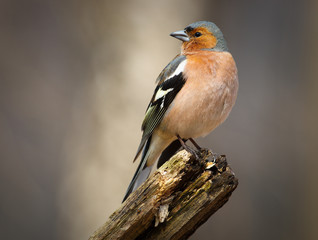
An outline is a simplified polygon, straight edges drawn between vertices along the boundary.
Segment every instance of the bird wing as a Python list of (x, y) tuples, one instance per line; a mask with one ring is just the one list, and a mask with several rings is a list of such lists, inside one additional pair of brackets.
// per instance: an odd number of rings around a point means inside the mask
[(143, 133), (142, 138), (135, 157), (134, 161), (136, 160), (144, 146), (146, 142), (152, 134), (154, 130), (160, 123), (165, 113), (177, 94), (183, 86), (186, 80), (184, 74), (184, 68), (186, 64), (186, 57), (183, 55), (177, 55), (163, 70), (158, 77), (156, 81), (157, 85), (151, 100), (147, 108), (144, 120), (142, 124), (142, 129)]

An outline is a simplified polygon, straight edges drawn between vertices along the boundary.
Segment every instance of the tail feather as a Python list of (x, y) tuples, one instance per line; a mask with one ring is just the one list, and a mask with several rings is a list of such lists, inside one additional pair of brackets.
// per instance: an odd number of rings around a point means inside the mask
[[(131, 182), (130, 183), (123, 200), (123, 203), (131, 193), (135, 190), (147, 179), (151, 172), (151, 167), (147, 167), (146, 165), (147, 159), (146, 161), (146, 156), (148, 152), (150, 146), (151, 140), (151, 136), (147, 141), (143, 150), (143, 154), (142, 155), (141, 160), (135, 173)], [(158, 161), (156, 168), (158, 168), (164, 164), (167, 161), (180, 149), (181, 145), (179, 140), (175, 140), (167, 147), (165, 149), (161, 154)], [(185, 138), (184, 141), (188, 141)]]
[(132, 180), (129, 185), (122, 202), (124, 202), (131, 193), (149, 176), (150, 172), (150, 170), (147, 174), (146, 167), (147, 169), (146, 162), (147, 162), (145, 158), (149, 149), (149, 148), (151, 141), (151, 136), (150, 136), (145, 145), (144, 148), (142, 155), (141, 160), (134, 175)]

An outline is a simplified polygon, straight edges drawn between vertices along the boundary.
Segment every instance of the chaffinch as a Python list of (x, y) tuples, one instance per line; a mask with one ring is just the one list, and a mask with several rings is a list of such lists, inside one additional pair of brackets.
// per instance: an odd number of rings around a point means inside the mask
[(221, 31), (214, 23), (205, 21), (200, 21), (191, 24), (181, 31), (174, 32), (169, 35), (182, 41), (181, 54), (177, 55), (163, 70), (158, 77), (156, 81), (157, 85), (151, 100), (148, 106), (142, 126), (143, 135), (134, 160), (135, 161), (142, 151), (141, 161), (127, 190), (124, 200), (152, 173), (167, 160), (182, 146), (195, 155), (195, 151), (185, 144), (185, 141), (190, 140), (196, 148), (200, 149), (193, 139), (194, 138), (205, 136), (213, 130), (227, 118), (236, 100), (238, 88), (238, 80), (236, 64), (231, 54), (229, 53), (226, 42)]

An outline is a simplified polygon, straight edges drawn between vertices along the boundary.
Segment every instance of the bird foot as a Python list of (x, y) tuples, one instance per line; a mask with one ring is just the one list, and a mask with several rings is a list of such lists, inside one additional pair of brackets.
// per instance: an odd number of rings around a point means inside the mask
[(196, 158), (194, 159), (200, 160), (200, 159), (202, 160), (209, 161), (210, 156), (214, 154), (210, 151), (210, 150), (206, 148), (202, 148), (199, 150), (194, 149), (188, 146), (186, 147), (188, 148), (183, 148), (187, 151), (192, 155)]

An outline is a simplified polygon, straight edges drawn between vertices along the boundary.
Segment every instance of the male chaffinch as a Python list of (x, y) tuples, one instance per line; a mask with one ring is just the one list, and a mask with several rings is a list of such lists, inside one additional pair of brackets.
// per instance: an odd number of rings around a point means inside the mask
[(201, 148), (194, 142), (193, 138), (205, 136), (213, 130), (227, 118), (236, 100), (238, 88), (238, 80), (236, 64), (231, 54), (229, 53), (226, 42), (221, 31), (214, 23), (205, 21), (200, 21), (191, 24), (181, 31), (174, 32), (169, 35), (182, 41), (181, 54), (177, 55), (163, 70), (158, 77), (156, 81), (157, 85), (151, 100), (148, 106), (142, 126), (143, 135), (134, 160), (135, 161), (142, 151), (141, 161), (128, 188), (123, 201), (153, 172), (167, 160), (182, 146), (188, 151), (194, 154), (196, 153), (184, 143), (189, 140), (199, 149)]

